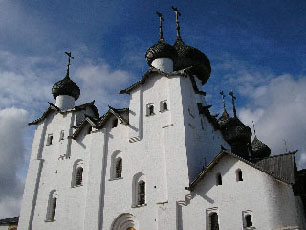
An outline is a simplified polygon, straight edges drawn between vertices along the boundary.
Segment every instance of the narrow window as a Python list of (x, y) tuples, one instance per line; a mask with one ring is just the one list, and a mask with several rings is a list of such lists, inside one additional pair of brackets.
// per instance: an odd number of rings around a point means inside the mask
[(252, 221), (251, 214), (250, 216), (249, 214), (245, 216), (245, 219), (246, 227), (252, 227)]
[(222, 178), (221, 173), (217, 173), (216, 178), (216, 185), (222, 185)]
[(60, 135), (60, 140), (59, 138), (60, 142), (62, 140), (64, 140), (64, 130), (61, 130)]
[(209, 226), (210, 224), (209, 229), (210, 230), (219, 230), (218, 217), (217, 213), (211, 213), (209, 217)]
[(153, 105), (149, 105), (149, 116), (155, 115), (154, 114), (154, 106)]
[(243, 181), (242, 172), (239, 168), (237, 171), (236, 169), (236, 181), (239, 182), (239, 181)]
[(113, 121), (112, 128), (119, 126), (118, 125), (118, 119), (116, 119)]
[(160, 104), (160, 112), (163, 112), (168, 110), (168, 107), (166, 99), (165, 101), (161, 101)]
[(52, 208), (51, 206), (52, 210), (50, 218), (50, 220), (54, 220), (55, 218), (56, 204), (56, 200), (57, 200), (55, 196), (52, 200)]
[(49, 196), (48, 208), (47, 213), (46, 220), (49, 221), (54, 221), (55, 219), (56, 209), (57, 195), (55, 190), (51, 192)]
[(138, 200), (137, 204), (140, 205), (146, 204), (145, 203), (145, 183), (144, 181), (140, 181), (138, 184)]
[(167, 102), (165, 102), (167, 101), (163, 102), (163, 111), (168, 110), (167, 106)]
[(47, 140), (47, 145), (52, 145), (53, 141), (53, 134), (49, 134)]
[(76, 178), (76, 183), (75, 181), (76, 186), (78, 186), (82, 185), (82, 179), (83, 169), (84, 168), (80, 167), (78, 169), (77, 167), (76, 175), (75, 180)]
[(92, 130), (92, 126), (89, 126), (87, 134), (91, 134)]
[(122, 159), (120, 158), (118, 158), (116, 162), (116, 178), (121, 178), (122, 170)]

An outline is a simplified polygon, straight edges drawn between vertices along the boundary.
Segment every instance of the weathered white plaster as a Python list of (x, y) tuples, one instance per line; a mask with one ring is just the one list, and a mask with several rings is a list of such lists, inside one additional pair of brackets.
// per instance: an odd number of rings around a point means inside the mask
[(71, 96), (65, 95), (60, 95), (56, 97), (56, 101), (55, 105), (61, 109), (61, 110), (65, 110), (72, 109), (75, 105), (75, 98)]
[(160, 58), (153, 60), (151, 64), (154, 67), (166, 73), (172, 72), (173, 70), (173, 61), (171, 59), (167, 58)]

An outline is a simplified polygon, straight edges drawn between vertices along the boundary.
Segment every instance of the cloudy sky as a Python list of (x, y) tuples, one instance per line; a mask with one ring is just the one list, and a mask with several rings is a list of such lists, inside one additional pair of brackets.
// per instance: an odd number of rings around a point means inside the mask
[[(159, 10), (165, 15), (164, 34), (167, 42), (173, 44), (175, 40), (175, 16), (171, 9), (170, 1), (113, 0), (111, 1), (97, 0), (75, 1), (69, 0), (0, 0), (0, 185), (0, 218), (18, 216), (31, 149), (34, 128), (26, 124), (38, 117), (48, 106), (48, 102), (53, 102), (51, 91), (53, 84), (64, 77), (67, 59), (63, 51), (71, 51), (75, 57), (71, 67), (71, 76), (81, 89), (81, 95), (78, 104), (95, 100), (101, 114), (105, 112), (108, 104), (118, 107), (128, 106), (128, 98), (117, 93), (122, 89), (139, 80), (148, 67), (144, 58), (145, 50), (158, 40), (159, 21), (154, 11)], [(182, 13), (181, 22), (181, 33), (185, 43), (198, 48), (204, 52), (211, 61), (212, 69), (211, 77), (203, 89), (207, 92), (207, 100), (212, 106), (212, 113), (223, 112), (219, 92), (233, 90), (237, 96), (238, 114), (242, 121), (249, 125), (255, 120), (257, 137), (270, 146), (274, 155), (298, 149), (297, 160), (298, 168), (306, 168), (306, 77), (306, 13), (306, 2), (294, 0), (270, 1), (229, 0), (219, 1), (210, 0), (202, 1), (174, 1)], [(230, 99), (226, 97), (227, 107), (231, 112)]]

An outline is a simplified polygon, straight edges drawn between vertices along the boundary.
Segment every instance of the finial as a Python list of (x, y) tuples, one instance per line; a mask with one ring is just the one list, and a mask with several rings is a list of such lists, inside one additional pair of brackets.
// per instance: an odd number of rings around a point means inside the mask
[(66, 76), (67, 77), (69, 78), (69, 72), (71, 59), (75, 59), (74, 58), (71, 53), (72, 52), (65, 52), (65, 53), (68, 57), (67, 71)]
[(255, 125), (253, 119), (252, 122), (253, 130), (254, 134), (254, 138), (256, 136)]
[(224, 111), (226, 111), (225, 102), (225, 95), (223, 91), (222, 92), (221, 90), (220, 95), (222, 95), (223, 107)]
[(230, 91), (229, 94), (232, 98), (232, 102), (233, 110), (234, 117), (236, 117), (236, 112), (235, 103), (236, 97), (234, 95), (233, 91)]
[(156, 13), (159, 17), (160, 21), (160, 40), (164, 40), (163, 33), (163, 24), (162, 24), (164, 20), (163, 16), (160, 12), (156, 11)]
[(283, 139), (285, 147), (286, 153), (288, 152), (286, 140), (284, 139)]
[(177, 37), (179, 39), (181, 39), (180, 31), (179, 20), (179, 16), (181, 16), (181, 14), (178, 10), (178, 8), (175, 8), (173, 5), (172, 7), (173, 10), (176, 14), (176, 23)]

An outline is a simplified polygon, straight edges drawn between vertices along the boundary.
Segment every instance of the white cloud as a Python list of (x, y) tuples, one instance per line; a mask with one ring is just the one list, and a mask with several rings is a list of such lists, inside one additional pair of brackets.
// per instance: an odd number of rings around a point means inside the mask
[[(306, 100), (306, 77), (300, 77), (296, 79), (289, 75), (281, 75), (273, 78), (268, 84), (257, 86), (249, 85), (249, 93), (245, 95), (249, 100), (246, 106), (239, 109), (239, 115), (242, 121), (251, 126), (251, 120), (255, 121), (256, 125), (256, 133), (259, 139), (260, 139), (271, 147), (273, 154), (279, 154), (283, 153), (287, 150), (290, 151), (299, 150), (297, 157), (299, 167), (306, 168), (306, 121), (305, 117), (306, 113), (306, 108), (305, 104)], [(245, 87), (242, 83), (238, 88), (239, 91)], [(284, 139), (287, 142), (285, 147)]]
[(107, 64), (101, 61), (97, 63), (88, 62), (84, 64), (77, 68), (74, 76), (80, 83), (81, 92), (81, 96), (80, 101), (91, 101), (95, 99), (97, 105), (102, 105), (102, 110), (105, 110), (107, 105), (111, 105), (120, 107), (124, 107), (128, 106), (127, 98), (123, 95), (119, 95), (119, 91), (129, 85), (132, 78), (132, 75), (126, 71), (113, 69)]
[(25, 109), (10, 108), (0, 110), (0, 159), (1, 157), (0, 166), (0, 218), (16, 216), (19, 214), (20, 202), (22, 197), (23, 191), (23, 181), (17, 175), (18, 171), (23, 164), (25, 159), (24, 140), (25, 129), (28, 121), (28, 113)]

